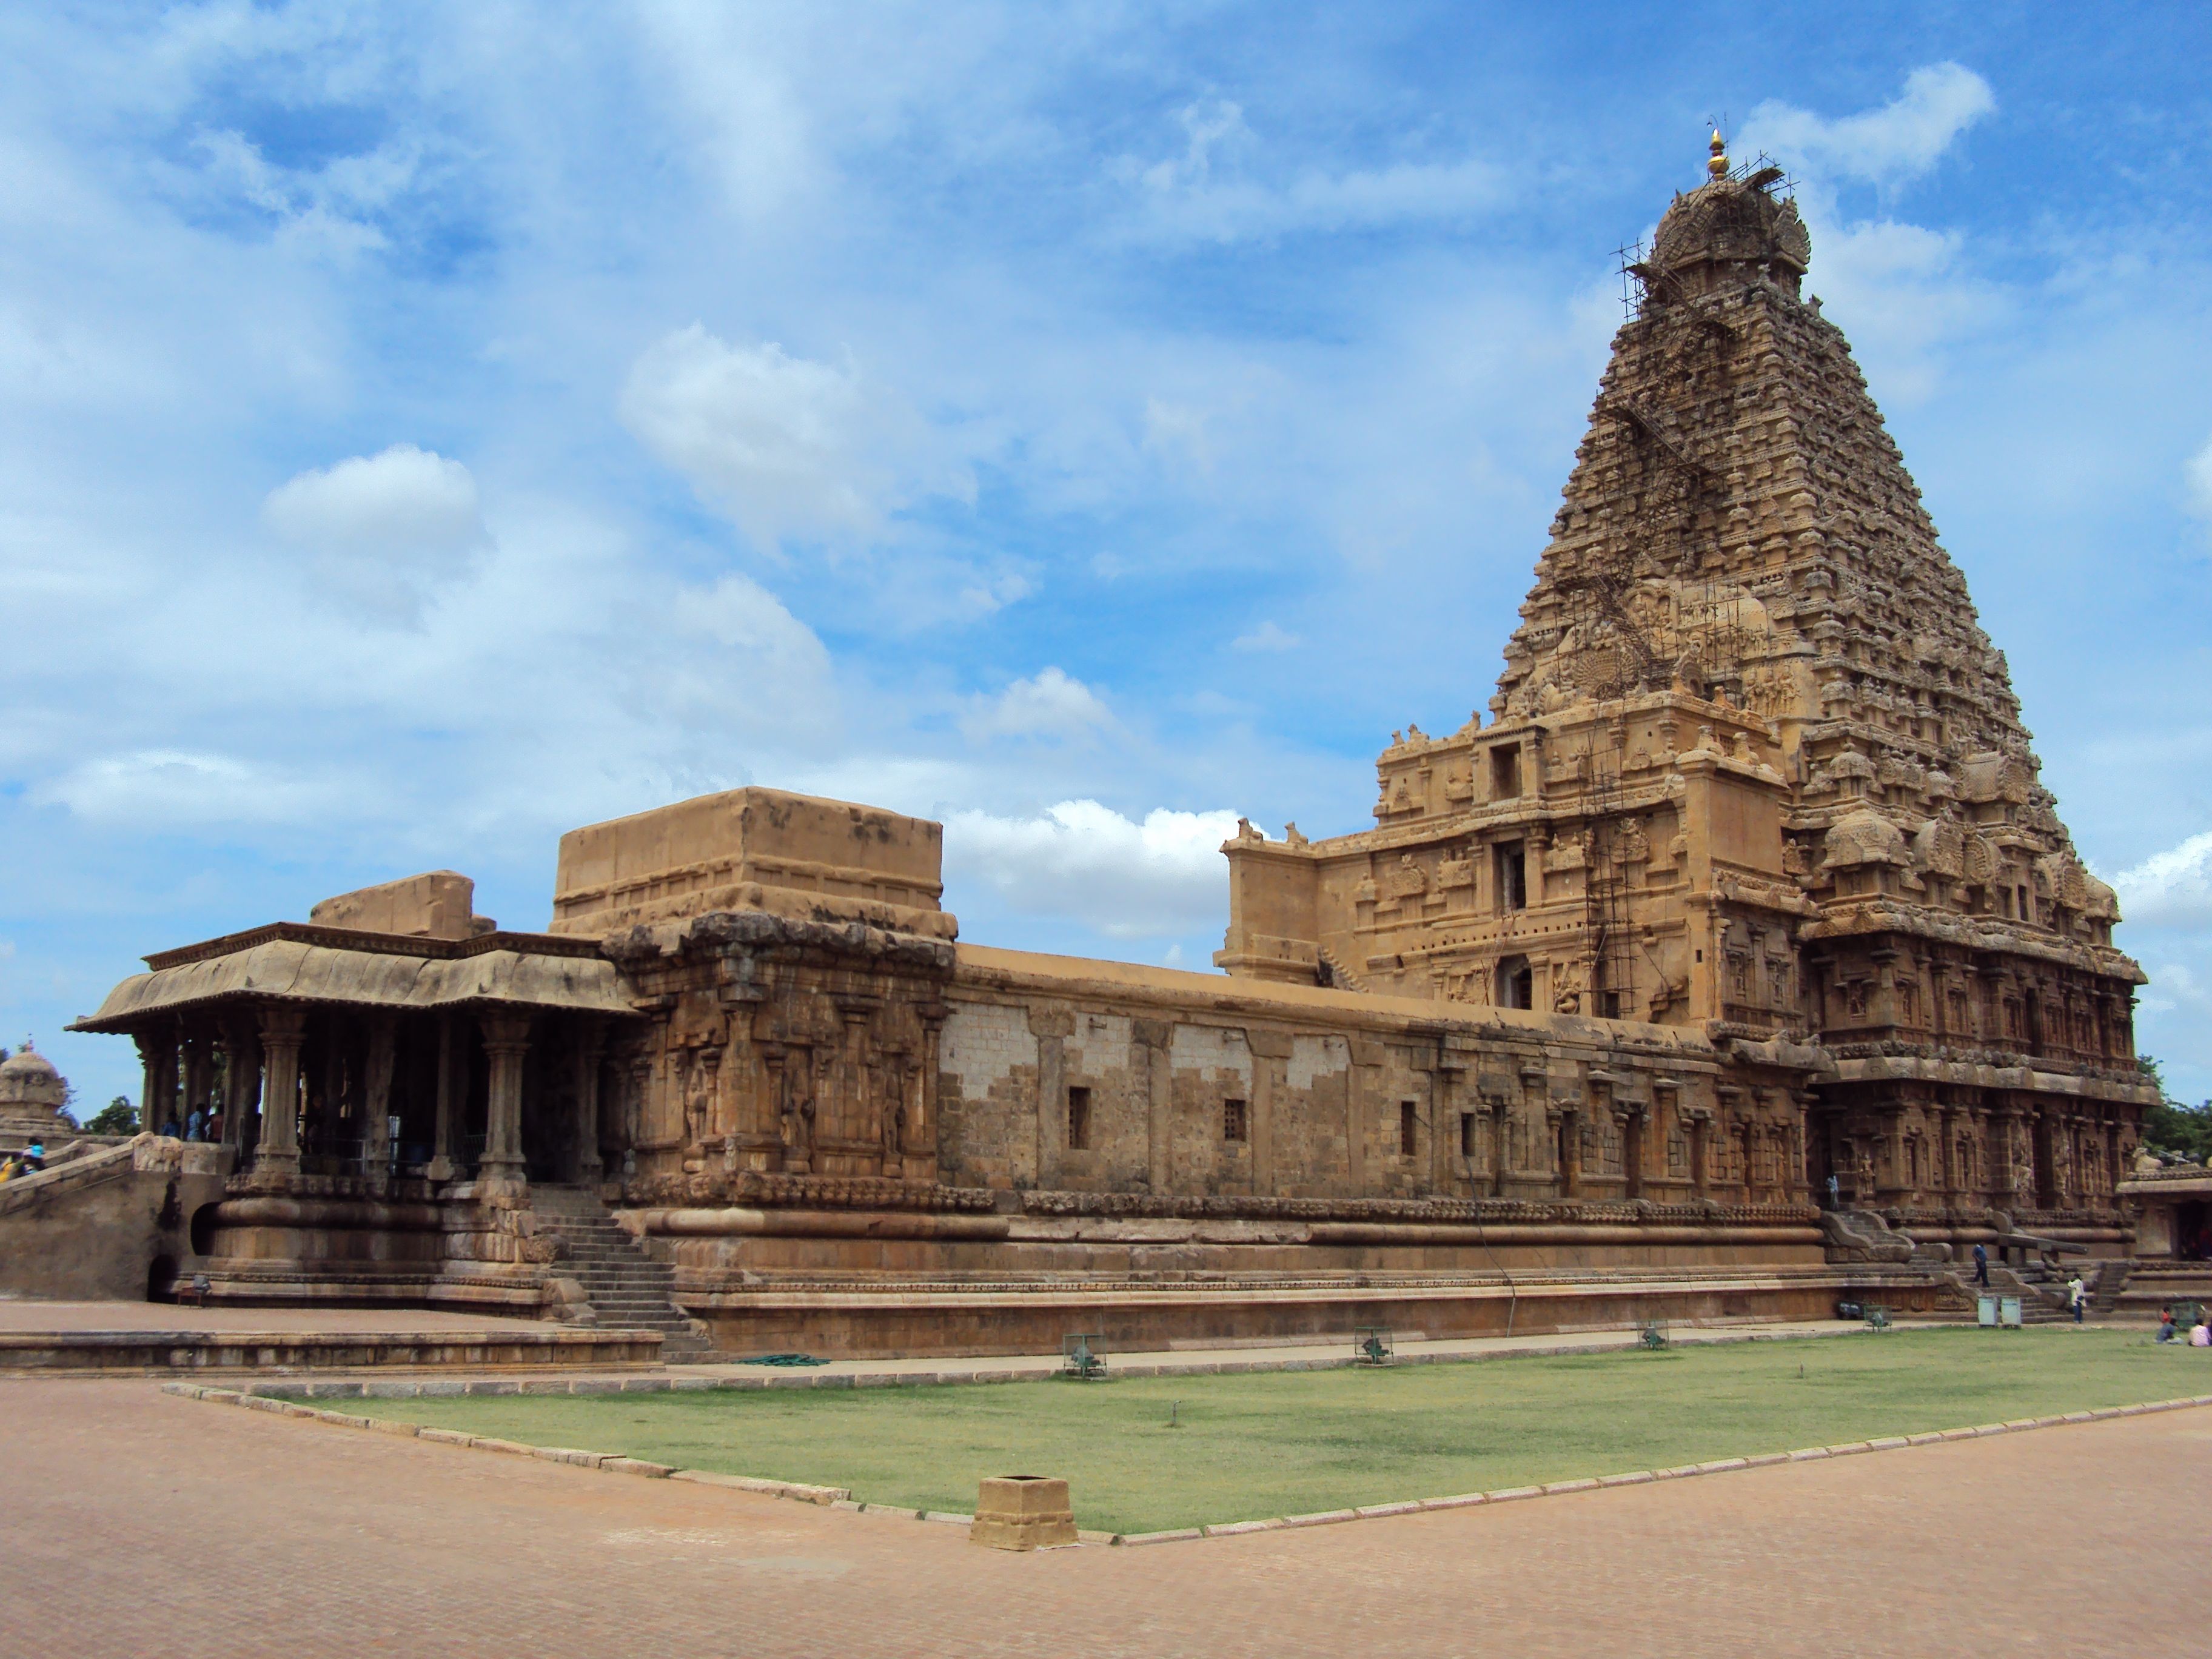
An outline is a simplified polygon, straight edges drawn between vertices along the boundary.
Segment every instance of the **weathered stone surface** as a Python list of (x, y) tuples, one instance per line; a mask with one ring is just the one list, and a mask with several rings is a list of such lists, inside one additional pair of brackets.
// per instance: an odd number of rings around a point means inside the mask
[(969, 1531), (969, 1542), (997, 1548), (1024, 1551), (1079, 1542), (1066, 1480), (1056, 1478), (1026, 1476), (986, 1477), (979, 1484), (977, 1507)]

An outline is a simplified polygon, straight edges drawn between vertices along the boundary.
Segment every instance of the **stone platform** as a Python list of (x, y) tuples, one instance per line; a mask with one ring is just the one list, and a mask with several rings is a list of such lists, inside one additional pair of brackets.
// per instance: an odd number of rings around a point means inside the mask
[(0, 1373), (57, 1374), (115, 1372), (217, 1374), (257, 1372), (552, 1371), (632, 1370), (659, 1364), (661, 1339), (658, 1332), (617, 1329), (575, 1329), (522, 1321), (493, 1321), (409, 1310), (292, 1310), (202, 1309), (137, 1303), (48, 1303), (0, 1301)]
[(1946, 1292), (1937, 1275), (1918, 1269), (1806, 1267), (1637, 1274), (1559, 1272), (1424, 1280), (1347, 1278), (1248, 1282), (1149, 1283), (1136, 1281), (858, 1284), (771, 1286), (698, 1295), (678, 1291), (687, 1313), (708, 1324), (718, 1349), (736, 1354), (795, 1351), (853, 1359), (1055, 1353), (1070, 1333), (1095, 1333), (1108, 1348), (1123, 1352), (1287, 1341), (1349, 1340), (1361, 1327), (1418, 1332), (1437, 1340), (1637, 1328), (1644, 1324), (1826, 1321), (1840, 1301), (1875, 1302), (1899, 1313), (1934, 1312)]

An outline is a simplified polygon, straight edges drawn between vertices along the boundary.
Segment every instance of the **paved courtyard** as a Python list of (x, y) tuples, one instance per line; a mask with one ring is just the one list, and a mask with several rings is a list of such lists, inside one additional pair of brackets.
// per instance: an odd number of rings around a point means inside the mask
[(149, 1381), (0, 1381), (10, 1451), (0, 1520), (1, 1654), (51, 1656), (582, 1655), (2185, 1655), (2203, 1651), (2203, 1624), (2176, 1588), (2199, 1583), (2212, 1462), (2212, 1410), (2191, 1411), (1515, 1504), (1182, 1545), (1007, 1556), (969, 1547), (959, 1529), (640, 1480), (226, 1408), (161, 1394)]

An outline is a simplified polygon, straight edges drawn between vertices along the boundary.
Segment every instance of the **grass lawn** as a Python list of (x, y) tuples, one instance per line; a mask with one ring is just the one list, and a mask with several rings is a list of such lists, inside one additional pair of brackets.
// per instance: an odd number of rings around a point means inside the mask
[(2151, 1401), (2207, 1391), (2212, 1356), (2125, 1332), (2051, 1328), (1999, 1332), (1959, 1328), (1363, 1370), (830, 1390), (366, 1400), (343, 1409), (540, 1444), (579, 1447), (689, 1468), (847, 1486), (866, 1502), (965, 1512), (987, 1474), (1047, 1474), (1069, 1478), (1079, 1525), (1132, 1533), (1565, 1480)]

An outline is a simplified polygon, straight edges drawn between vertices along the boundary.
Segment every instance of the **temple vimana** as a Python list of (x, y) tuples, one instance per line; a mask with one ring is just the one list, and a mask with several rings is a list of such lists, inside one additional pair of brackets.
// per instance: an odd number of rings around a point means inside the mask
[(1379, 758), (1373, 827), (1326, 840), (1242, 829), (1225, 848), (1230, 926), (1211, 975), (975, 946), (941, 907), (939, 825), (872, 808), (750, 787), (579, 830), (562, 839), (548, 925), (511, 932), (474, 913), (470, 881), (442, 871), (328, 900), (308, 916), (157, 953), (76, 1029), (130, 1036), (143, 1058), (145, 1124), (209, 1123), (207, 1191), (149, 1245), (152, 1291), (187, 1277), (211, 1301), (460, 1305), (661, 1330), (668, 1349), (869, 1354), (1052, 1349), (1079, 1330), (1122, 1345), (1327, 1334), (1371, 1325), (1444, 1335), (1676, 1319), (1824, 1316), (1845, 1297), (1929, 1310), (1958, 1304), (1955, 1261), (1975, 1243), (2135, 1264), (2139, 1118), (2158, 1095), (2132, 1048), (2136, 964), (2113, 947), (2114, 892), (2083, 868), (2040, 776), (2016, 696), (1837, 328), (1803, 293), (1810, 238), (1771, 167), (1731, 168), (1717, 143), (1706, 178), (1661, 221), (1488, 707), (1453, 733), (1395, 732)]

